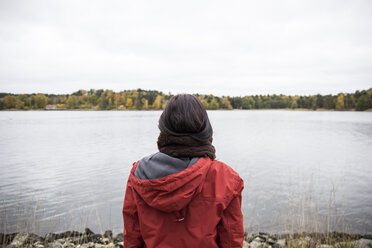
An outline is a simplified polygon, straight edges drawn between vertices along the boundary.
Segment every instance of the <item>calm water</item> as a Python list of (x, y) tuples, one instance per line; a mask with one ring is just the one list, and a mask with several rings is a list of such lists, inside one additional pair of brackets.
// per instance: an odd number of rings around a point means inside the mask
[[(332, 230), (365, 233), (372, 233), (372, 113), (354, 112), (250, 111), (213, 111), (208, 113), (215, 131), (214, 140), (218, 159), (228, 164), (238, 172), (245, 181), (242, 206), (246, 229), (251, 232), (264, 231), (270, 232), (326, 230), (328, 223)], [(44, 233), (48, 231), (81, 230), (86, 226), (98, 233), (110, 228), (116, 233), (121, 232), (123, 226), (121, 212), (127, 177), (133, 163), (142, 157), (157, 151), (156, 142), (158, 134), (157, 121), (162, 112), (156, 111), (111, 112), (53, 111), (6, 112), (2, 111), (0, 115), (0, 181), (1, 215), (0, 232), (10, 232), (27, 230), (37, 233)]]

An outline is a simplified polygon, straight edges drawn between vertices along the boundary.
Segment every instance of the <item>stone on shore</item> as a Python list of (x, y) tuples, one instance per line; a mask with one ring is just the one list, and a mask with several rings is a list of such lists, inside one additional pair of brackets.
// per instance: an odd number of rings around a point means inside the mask
[(22, 247), (26, 243), (27, 239), (29, 236), (29, 234), (27, 233), (18, 233), (14, 238), (10, 245), (9, 244), (9, 248)]
[(372, 240), (363, 238), (361, 239), (360, 239), (354, 242), (356, 248), (372, 248)]
[[(123, 233), (117, 234), (114, 238), (112, 230), (105, 231), (103, 235), (94, 233), (90, 229), (86, 228), (84, 232), (69, 231), (61, 233), (48, 233), (43, 237), (30, 233), (0, 234), (1, 247), (8, 248), (28, 247), (33, 248), (72, 248), (76, 247), (81, 248), (123, 248)], [(317, 233), (308, 233), (286, 234), (276, 235), (274, 234), (260, 233), (259, 234), (245, 235), (245, 239), (243, 243), (243, 248), (283, 248), (287, 247), (310, 248), (372, 248), (372, 235), (367, 235), (336, 233), (323, 234)]]

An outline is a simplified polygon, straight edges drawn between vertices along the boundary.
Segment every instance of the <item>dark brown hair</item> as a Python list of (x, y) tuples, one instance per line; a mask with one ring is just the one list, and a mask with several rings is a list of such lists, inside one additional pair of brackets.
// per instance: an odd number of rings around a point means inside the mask
[(159, 120), (159, 126), (160, 131), (168, 135), (179, 136), (190, 136), (197, 140), (202, 141), (212, 140), (213, 130), (209, 120), (208, 115), (204, 106), (197, 97), (189, 94), (179, 94), (172, 97), (167, 104)]

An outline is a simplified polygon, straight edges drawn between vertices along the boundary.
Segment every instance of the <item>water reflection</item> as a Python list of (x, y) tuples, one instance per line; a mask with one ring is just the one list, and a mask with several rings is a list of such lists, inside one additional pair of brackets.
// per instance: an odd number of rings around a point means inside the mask
[[(351, 232), (372, 233), (371, 215), (372, 195), (371, 179), (372, 173), (372, 114), (355, 112), (250, 111), (210, 111), (209, 115), (215, 132), (214, 141), (217, 151), (217, 158), (233, 167), (243, 177), (245, 184), (242, 209), (245, 217), (245, 226), (251, 231), (282, 232), (297, 226), (322, 226), (328, 215), (334, 228), (342, 221), (352, 227)], [(157, 123), (161, 111), (129, 111), (125, 112), (105, 111), (30, 111), (26, 112), (0, 112), (0, 156), (1, 160), (0, 191), (2, 206), (1, 231), (13, 232), (23, 228), (33, 229), (41, 233), (71, 229), (82, 230), (86, 225), (96, 232), (112, 229), (116, 232), (122, 232), (121, 211), (126, 180), (133, 162), (148, 154), (156, 151)]]

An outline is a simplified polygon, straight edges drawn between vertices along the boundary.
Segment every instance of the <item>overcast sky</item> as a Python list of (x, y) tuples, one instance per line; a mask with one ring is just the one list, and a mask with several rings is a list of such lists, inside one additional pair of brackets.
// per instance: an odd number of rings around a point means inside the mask
[(124, 1), (70, 1), (0, 0), (0, 92), (23, 93), (71, 93), (80, 89), (112, 89), (116, 91), (138, 88), (160, 90), (166, 93), (206, 93), (235, 96), (255, 94), (323, 94), (355, 91), (372, 87), (372, 0), (295, 1), (233, 1), (200, 0), (194, 1), (161, 1)]

